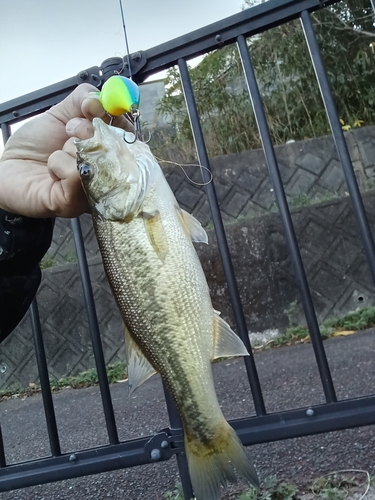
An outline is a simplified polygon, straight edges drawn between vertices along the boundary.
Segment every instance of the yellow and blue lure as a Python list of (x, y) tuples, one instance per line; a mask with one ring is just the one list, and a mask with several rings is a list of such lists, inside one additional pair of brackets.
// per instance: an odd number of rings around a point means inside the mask
[[(128, 78), (118, 75), (114, 75), (105, 82), (99, 95), (99, 99), (103, 107), (111, 118), (111, 124), (114, 117), (120, 116), (126, 114), (131, 114), (134, 124), (134, 140), (143, 140), (143, 136), (141, 131), (139, 107), (140, 99), (140, 91), (138, 85)], [(152, 135), (144, 142), (148, 143)], [(124, 135), (124, 141), (128, 142)]]
[(114, 75), (105, 82), (99, 95), (99, 99), (107, 113), (112, 116), (119, 116), (128, 113), (133, 113), (138, 111), (140, 98), (138, 85), (128, 78), (120, 75)]
[(114, 75), (105, 82), (100, 93), (99, 98), (102, 105), (106, 112), (113, 117), (117, 117), (126, 113), (137, 113), (139, 109), (140, 97), (140, 93), (138, 85), (131, 80), (120, 75)]

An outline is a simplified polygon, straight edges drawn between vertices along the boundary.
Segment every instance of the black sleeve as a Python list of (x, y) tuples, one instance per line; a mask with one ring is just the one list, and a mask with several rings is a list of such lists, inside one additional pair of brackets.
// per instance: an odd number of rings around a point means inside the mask
[(36, 219), (15, 215), (0, 209), (0, 343), (4, 340), (18, 324), (25, 314), (35, 295), (41, 280), (41, 272), (39, 266), (40, 261), (47, 251), (51, 243), (54, 223), (54, 219)]

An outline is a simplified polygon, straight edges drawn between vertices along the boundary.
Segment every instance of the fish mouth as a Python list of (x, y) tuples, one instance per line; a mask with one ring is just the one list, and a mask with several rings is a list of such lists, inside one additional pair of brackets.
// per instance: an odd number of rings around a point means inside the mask
[(132, 143), (135, 135), (120, 128), (107, 125), (101, 118), (95, 117), (92, 122), (94, 131), (94, 134), (92, 138), (81, 140), (75, 140), (74, 143), (77, 149), (78, 153), (93, 153), (102, 151), (111, 148), (111, 140), (117, 140), (119, 136), (124, 142), (126, 144)]
[(108, 126), (99, 118), (95, 117), (93, 120), (93, 125), (94, 133), (93, 137), (87, 139), (79, 140), (75, 140), (74, 143), (77, 149), (78, 154), (83, 153), (90, 153), (102, 151), (104, 149), (103, 144), (104, 144), (105, 136), (108, 135)]

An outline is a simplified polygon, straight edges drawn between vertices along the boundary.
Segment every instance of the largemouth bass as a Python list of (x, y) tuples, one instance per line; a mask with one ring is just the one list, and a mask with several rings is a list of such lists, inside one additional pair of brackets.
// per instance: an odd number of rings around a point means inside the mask
[(123, 140), (123, 131), (106, 125), (101, 119), (94, 118), (94, 137), (76, 143), (78, 165), (83, 187), (90, 203), (94, 226), (108, 279), (125, 324), (125, 339), (129, 384), (131, 392), (156, 372), (160, 373), (173, 398), (180, 413), (184, 429), (185, 447), (193, 489), (197, 500), (217, 500), (221, 498), (221, 484), (236, 481), (232, 465), (250, 483), (257, 485), (258, 481), (255, 470), (234, 430), (229, 425), (222, 414), (215, 391), (211, 367), (211, 361), (219, 357), (248, 355), (245, 345), (213, 308), (206, 279), (192, 242), (207, 242), (207, 235), (198, 221), (180, 208), (159, 166), (147, 145), (138, 141), (130, 145)]

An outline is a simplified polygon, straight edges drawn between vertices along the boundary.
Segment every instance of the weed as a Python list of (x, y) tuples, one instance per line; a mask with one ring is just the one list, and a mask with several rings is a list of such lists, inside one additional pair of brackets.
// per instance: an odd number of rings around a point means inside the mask
[(165, 500), (184, 500), (182, 485), (181, 483), (176, 483), (175, 490), (172, 492), (168, 492), (164, 494), (164, 496)]
[[(64, 377), (60, 379), (50, 379), (51, 391), (57, 391), (67, 387), (76, 389), (93, 386), (98, 384), (98, 377), (96, 369), (91, 369), (74, 376)], [(7, 399), (27, 397), (39, 392), (41, 389), (39, 384), (30, 384), (29, 388), (23, 388), (20, 386), (12, 386), (5, 390), (0, 391), (0, 401)], [(125, 379), (127, 376), (127, 372), (126, 363), (118, 362), (107, 366), (107, 375), (109, 384)]]
[(275, 476), (271, 476), (265, 480), (263, 486), (258, 490), (252, 488), (243, 493), (237, 500), (292, 500), (296, 499), (297, 487), (293, 485), (287, 484), (283, 482), (279, 484)]
[(348, 497), (348, 490), (353, 487), (358, 485), (358, 479), (353, 475), (347, 476), (349, 475), (337, 472), (330, 475), (324, 476), (314, 481), (310, 489), (314, 494), (325, 500), (340, 500)]
[(47, 254), (43, 257), (43, 258), (40, 263), (40, 268), (43, 269), (51, 268), (51, 267), (55, 266), (55, 262), (53, 257), (51, 255)]
[(284, 314), (286, 314), (288, 318), (288, 323), (290, 328), (297, 325), (297, 301), (295, 300), (289, 304), (288, 308), (284, 310)]
[(370, 328), (375, 326), (375, 307), (368, 307), (349, 314), (341, 318), (335, 318), (328, 320), (324, 323), (326, 326), (336, 330), (340, 329), (347, 330), (361, 330)]
[[(91, 369), (81, 373), (76, 376), (72, 376), (66, 377), (56, 380), (50, 380), (52, 390), (57, 390), (66, 387), (78, 388), (87, 387), (98, 384), (98, 377), (96, 369)], [(122, 380), (127, 377), (127, 371), (125, 363), (118, 362), (112, 365), (108, 365), (107, 370), (108, 383), (113, 383), (119, 380)]]
[(65, 256), (64, 261), (64, 263), (73, 263), (77, 262), (77, 256), (75, 252), (70, 252)]
[[(370, 307), (361, 309), (353, 313), (346, 315), (341, 318), (335, 318), (324, 321), (320, 326), (320, 331), (322, 339), (324, 340), (330, 337), (340, 330), (351, 330), (358, 331), (368, 329), (375, 326), (375, 307)], [(266, 345), (279, 346), (289, 345), (300, 342), (309, 341), (309, 331), (306, 325), (300, 325), (296, 326), (291, 326), (286, 330), (285, 334), (274, 338)], [(288, 315), (290, 325), (294, 321), (293, 317), (295, 301), (284, 312)]]

